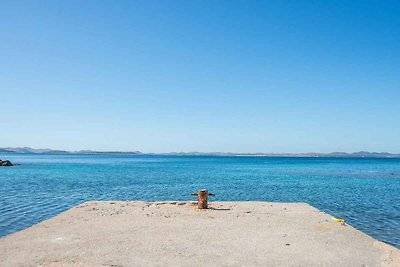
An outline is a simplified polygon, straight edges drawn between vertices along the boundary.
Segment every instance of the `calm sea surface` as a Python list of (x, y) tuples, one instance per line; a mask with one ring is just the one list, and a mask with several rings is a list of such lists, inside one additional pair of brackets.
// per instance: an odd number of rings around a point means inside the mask
[(7, 159), (23, 165), (15, 167), (0, 168), (0, 237), (15, 232), (56, 215), (83, 201), (92, 200), (143, 200), (150, 201), (173, 200), (193, 200), (190, 194), (200, 188), (206, 188), (218, 195), (212, 200), (227, 201), (257, 201), (306, 202), (321, 210), (336, 216), (345, 218), (348, 223), (379, 240), (400, 247), (400, 159), (359, 159), (228, 157), (151, 156), (115, 155), (44, 155), (0, 154), (0, 159)]

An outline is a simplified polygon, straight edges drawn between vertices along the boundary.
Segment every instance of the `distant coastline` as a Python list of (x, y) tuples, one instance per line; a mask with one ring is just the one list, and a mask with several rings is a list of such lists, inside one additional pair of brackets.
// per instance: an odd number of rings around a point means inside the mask
[(270, 157), (295, 157), (318, 158), (334, 157), (335, 158), (400, 158), (400, 154), (394, 154), (386, 152), (373, 152), (363, 151), (350, 153), (344, 152), (320, 153), (312, 153), (314, 152), (306, 153), (244, 153), (222, 152), (181, 152), (159, 153), (145, 153), (138, 151), (100, 151), (86, 150), (72, 151), (48, 149), (36, 149), (28, 147), (8, 147), (4, 148), (0, 148), (0, 153), (34, 154), (118, 154), (141, 155), (160, 155), (183, 156), (225, 156)]

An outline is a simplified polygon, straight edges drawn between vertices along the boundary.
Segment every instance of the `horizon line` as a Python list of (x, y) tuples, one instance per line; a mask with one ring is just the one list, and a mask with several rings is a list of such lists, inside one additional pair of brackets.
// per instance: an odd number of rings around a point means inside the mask
[(341, 155), (346, 156), (366, 155), (396, 156), (400, 157), (400, 153), (396, 153), (371, 151), (364, 150), (349, 152), (342, 151), (322, 152), (232, 152), (210, 151), (206, 152), (196, 151), (181, 151), (159, 152), (143, 152), (138, 150), (134, 151), (112, 150), (93, 150), (89, 149), (73, 150), (56, 149), (46, 148), (34, 148), (25, 146), (23, 147), (0, 147), (0, 152), (5, 153), (22, 153), (43, 154), (47, 153), (60, 154), (111, 154), (127, 154), (160, 155), (175, 155), (177, 154), (188, 155), (254, 155), (277, 156), (290, 155), (294, 156), (298, 155), (309, 156), (328, 156)]

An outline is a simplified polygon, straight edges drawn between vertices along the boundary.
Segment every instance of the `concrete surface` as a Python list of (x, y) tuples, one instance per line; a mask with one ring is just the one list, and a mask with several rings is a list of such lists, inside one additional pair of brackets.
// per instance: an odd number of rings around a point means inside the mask
[(51, 219), (38, 224), (20, 232), (0, 238), (0, 266), (7, 266), (400, 266), (400, 253), (398, 249), (376, 240), (350, 226), (332, 221), (331, 216), (303, 203), (231, 202), (212, 202), (210, 210), (197, 210), (192, 202), (116, 202), (87, 202), (77, 206)]

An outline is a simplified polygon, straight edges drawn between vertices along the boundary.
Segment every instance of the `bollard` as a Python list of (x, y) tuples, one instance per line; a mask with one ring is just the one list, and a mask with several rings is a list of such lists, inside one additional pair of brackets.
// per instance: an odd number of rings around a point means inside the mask
[(215, 196), (215, 194), (207, 193), (209, 192), (205, 189), (200, 189), (197, 193), (193, 193), (192, 196), (198, 196), (198, 209), (207, 209), (208, 207), (208, 196)]

